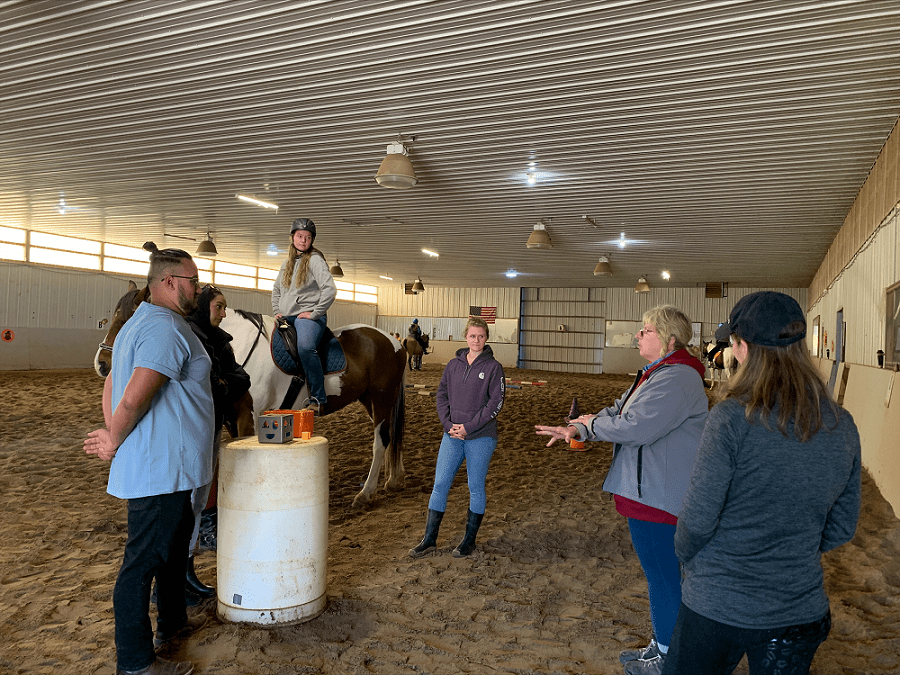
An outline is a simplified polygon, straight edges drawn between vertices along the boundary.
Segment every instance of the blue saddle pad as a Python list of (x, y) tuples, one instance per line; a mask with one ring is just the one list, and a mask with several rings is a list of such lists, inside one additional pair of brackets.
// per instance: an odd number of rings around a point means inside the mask
[[(280, 370), (290, 375), (302, 374), (302, 367), (296, 363), (285, 346), (281, 331), (275, 328), (271, 341), (271, 352), (273, 360)], [(346, 356), (337, 338), (332, 335), (328, 343), (323, 368), (325, 374), (337, 373), (346, 370), (347, 366)], [(322, 347), (321, 342), (318, 348), (321, 352)]]

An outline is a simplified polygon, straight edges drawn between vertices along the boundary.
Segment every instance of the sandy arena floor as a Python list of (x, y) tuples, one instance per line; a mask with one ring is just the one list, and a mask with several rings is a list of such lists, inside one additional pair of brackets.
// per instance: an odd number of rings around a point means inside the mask
[[(532, 424), (561, 424), (575, 395), (585, 412), (607, 406), (631, 382), (628, 377), (573, 375), (511, 369), (510, 379), (550, 381), (546, 386), (510, 390), (500, 420), (501, 437), (488, 478), (488, 510), (473, 557), (455, 560), (449, 553), (463, 533), (468, 496), (462, 471), (451, 494), (437, 554), (414, 562), (406, 551), (421, 539), (440, 433), (433, 397), (407, 389), (406, 484), (400, 493), (378, 492), (375, 506), (360, 513), (350, 505), (367, 472), (371, 454), (371, 426), (359, 404), (317, 422), (316, 433), (329, 439), (331, 455), (328, 607), (320, 617), (297, 626), (274, 628), (219, 623), (213, 599), (190, 611), (208, 614), (213, 622), (166, 655), (195, 661), (201, 675), (388, 674), (620, 674), (619, 650), (646, 643), (650, 630), (646, 586), (623, 519), (600, 487), (609, 461), (610, 445), (598, 443), (585, 453), (549, 448), (533, 433)], [(102, 423), (100, 404), (102, 382), (91, 370), (0, 372), (0, 507), (4, 514), (0, 528), (0, 674), (114, 674), (112, 591), (125, 537), (125, 504), (105, 493), (108, 465), (82, 452), (82, 438)], [(821, 675), (876, 675), (900, 672), (900, 524), (866, 475), (863, 512), (855, 540), (824, 557), (834, 620), (832, 635), (819, 651), (811, 672)], [(409, 382), (436, 385), (443, 369), (435, 364), (409, 376)], [(215, 553), (198, 556), (199, 575), (208, 583), (215, 583)]]

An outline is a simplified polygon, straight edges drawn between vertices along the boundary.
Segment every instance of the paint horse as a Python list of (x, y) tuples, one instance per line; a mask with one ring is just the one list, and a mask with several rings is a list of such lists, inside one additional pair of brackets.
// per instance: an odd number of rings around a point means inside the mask
[[(374, 425), (373, 457), (368, 476), (361, 491), (354, 498), (353, 507), (364, 507), (371, 503), (383, 464), (385, 468), (387, 489), (394, 490), (401, 488), (404, 476), (402, 450), (405, 410), (404, 378), (405, 372), (405, 357), (400, 343), (381, 330), (366, 325), (354, 325), (336, 329), (334, 333), (346, 356), (347, 366), (344, 371), (325, 375), (325, 386), (328, 399), (324, 414), (335, 412), (357, 400), (363, 405)], [(253, 418), (257, 419), (263, 411), (283, 407), (290, 408), (307, 397), (306, 386), (301, 389), (293, 402), (281, 405), (293, 378), (279, 369), (272, 358), (270, 341), (274, 328), (274, 317), (262, 316), (259, 326), (239, 311), (229, 311), (220, 326), (233, 337), (232, 345), (236, 357), (251, 377), (250, 394), (253, 400)], [(95, 358), (95, 369), (103, 378), (109, 373), (115, 336), (148, 293), (146, 288), (139, 291), (131, 290), (119, 301), (106, 338)]]
[(732, 348), (729, 346), (722, 347), (715, 342), (704, 342), (702, 348), (702, 353), (707, 362), (710, 372), (710, 379), (714, 381), (722, 378), (719, 377), (720, 371), (724, 371), (724, 375), (726, 379), (731, 377), (737, 369), (737, 362), (733, 355)]
[(430, 338), (428, 334), (422, 334), (422, 340), (425, 345), (424, 350), (422, 344), (412, 336), (403, 339), (402, 344), (408, 355), (408, 362), (409, 370), (421, 370), (422, 360), (423, 355), (429, 344)]

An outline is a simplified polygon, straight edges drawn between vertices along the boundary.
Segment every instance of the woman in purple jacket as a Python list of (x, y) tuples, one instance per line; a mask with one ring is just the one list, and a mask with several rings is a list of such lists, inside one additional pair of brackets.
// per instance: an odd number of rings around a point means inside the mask
[(466, 557), (474, 551), (476, 536), (486, 508), (486, 494), (485, 483), (490, 461), (497, 444), (497, 426), (496, 417), (502, 408), (505, 391), (505, 376), (501, 364), (494, 359), (491, 348), (486, 345), (489, 333), (487, 324), (481, 318), (470, 318), (466, 326), (465, 338), (468, 346), (457, 351), (454, 359), (446, 365), (436, 396), (438, 415), (445, 431), (440, 447), (435, 470), (435, 481), (429, 504), (425, 536), (419, 544), (408, 552), (411, 557), (419, 558), (435, 550), (439, 528), (446, 507), (449, 490), (460, 467), (465, 459), (470, 498), (465, 537), (453, 551), (453, 557)]

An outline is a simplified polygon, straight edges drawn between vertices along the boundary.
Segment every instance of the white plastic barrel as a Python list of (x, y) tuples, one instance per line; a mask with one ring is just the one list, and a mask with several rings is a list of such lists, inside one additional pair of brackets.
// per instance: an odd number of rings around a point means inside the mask
[(314, 618), (325, 609), (328, 524), (328, 444), (325, 438), (316, 436), (283, 444), (261, 444), (255, 437), (238, 439), (223, 444), (219, 456), (217, 559), (217, 612), (220, 619), (227, 621), (272, 624), (296, 623)]

